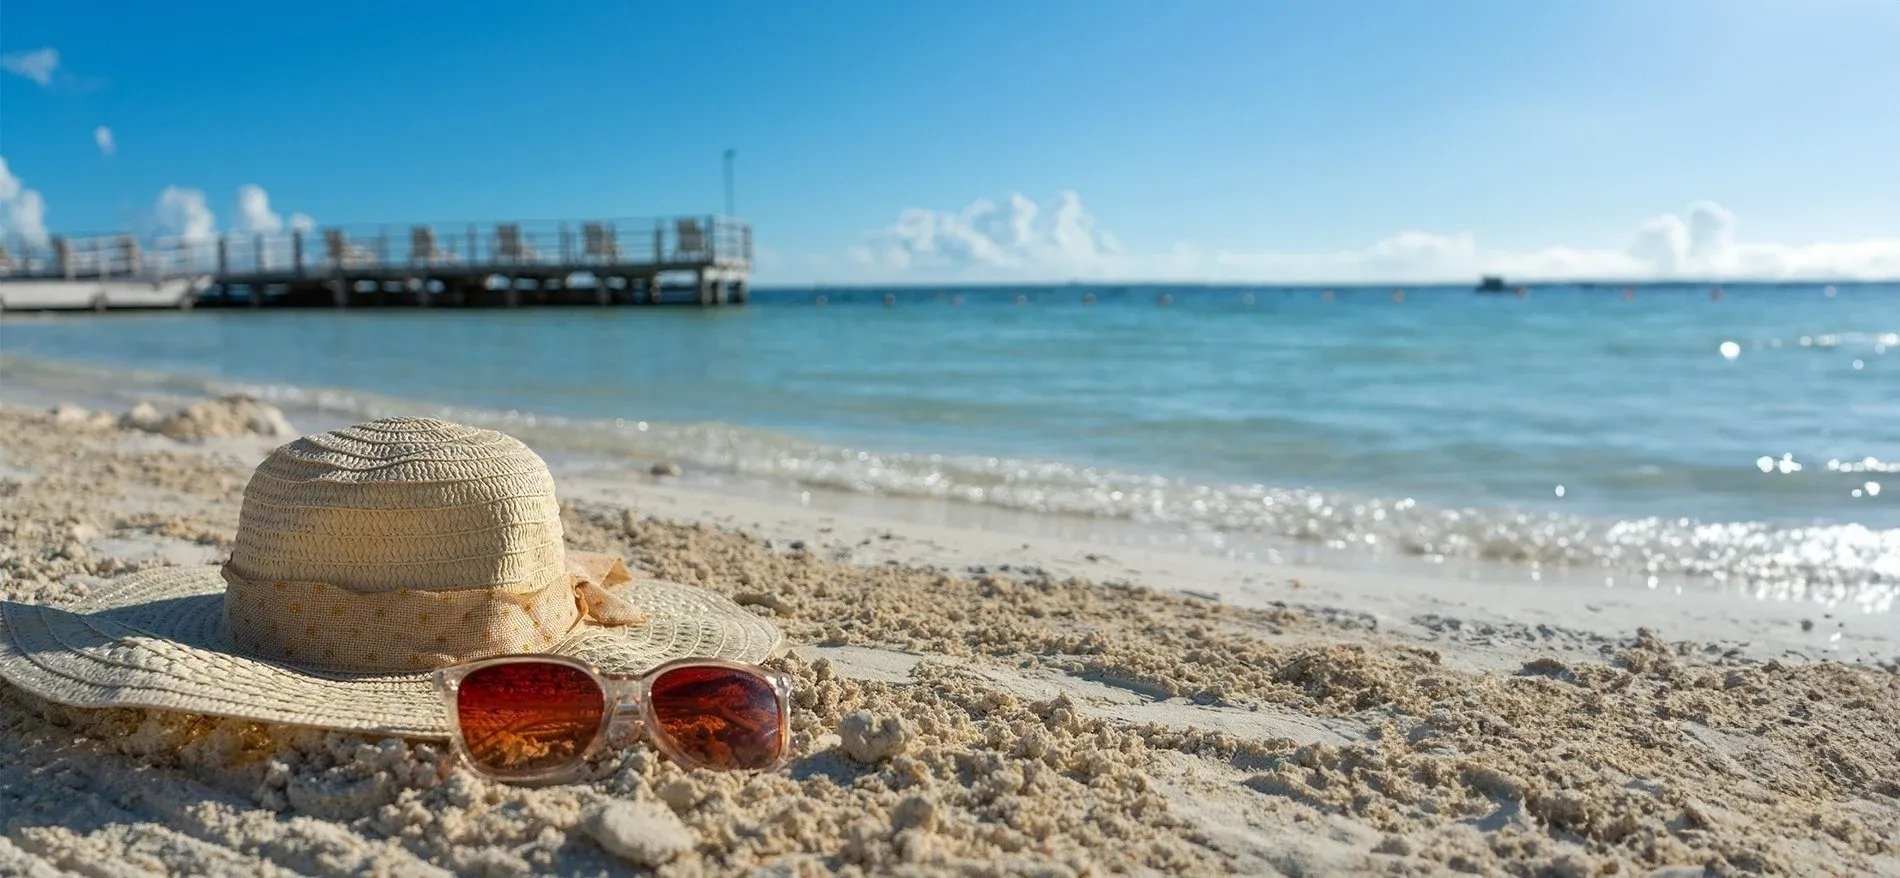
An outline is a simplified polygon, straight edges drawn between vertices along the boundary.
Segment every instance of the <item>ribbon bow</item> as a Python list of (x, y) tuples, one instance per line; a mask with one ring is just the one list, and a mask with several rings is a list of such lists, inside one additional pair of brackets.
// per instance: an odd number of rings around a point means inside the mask
[(618, 626), (638, 623), (645, 620), (645, 615), (628, 600), (610, 590), (633, 580), (635, 576), (618, 556), (603, 553), (569, 551), (566, 556), (566, 568), (575, 592), (577, 607), (583, 617), (601, 625)]

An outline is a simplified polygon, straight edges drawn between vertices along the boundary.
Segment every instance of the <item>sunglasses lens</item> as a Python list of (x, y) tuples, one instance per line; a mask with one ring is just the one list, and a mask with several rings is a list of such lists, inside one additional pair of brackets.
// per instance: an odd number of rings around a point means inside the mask
[(704, 767), (726, 770), (752, 770), (770, 767), (778, 761), (782, 752), (781, 707), (776, 689), (759, 674), (719, 667), (691, 666), (669, 670), (653, 679), (650, 706), (656, 734), (662, 734), (682, 755)]
[(522, 661), (483, 667), (463, 677), (457, 687), (456, 708), (462, 734), (471, 759), (483, 770), (505, 774), (543, 771), (577, 761), (600, 730), (606, 701), (598, 683), (584, 670), (553, 662)]

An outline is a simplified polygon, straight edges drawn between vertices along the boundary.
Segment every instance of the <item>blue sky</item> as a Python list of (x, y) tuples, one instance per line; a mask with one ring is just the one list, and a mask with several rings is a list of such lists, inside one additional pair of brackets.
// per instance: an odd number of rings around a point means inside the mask
[[(720, 209), (720, 152), (738, 150), (738, 213), (756, 224), (761, 281), (1058, 280), (1076, 277), (1295, 280), (1463, 279), (1482, 269), (1528, 276), (1900, 276), (1899, 4), (1890, 2), (1486, 2), (1303, 4), (1248, 2), (816, 3), (567, 3), (101, 4), (11, 1), (0, 9), (0, 222), (16, 233), (38, 221), (54, 233), (200, 224), (195, 192), (220, 229), (305, 215), (320, 224), (652, 215)], [(268, 210), (245, 212), (237, 202), (245, 185), (267, 192)]]

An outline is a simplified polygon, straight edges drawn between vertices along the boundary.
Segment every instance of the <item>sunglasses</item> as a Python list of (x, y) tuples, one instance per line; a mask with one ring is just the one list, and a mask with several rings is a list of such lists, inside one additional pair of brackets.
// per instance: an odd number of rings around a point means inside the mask
[(790, 678), (754, 666), (712, 659), (682, 659), (669, 662), (635, 679), (605, 675), (586, 662), (566, 656), (527, 654), (481, 660), (437, 671), (436, 680), (447, 705), (455, 748), (466, 765), (491, 778), (514, 782), (555, 782), (577, 774), (587, 759), (609, 742), (630, 742), (636, 723), (659, 750), (678, 763), (719, 770), (768, 771), (788, 761)]

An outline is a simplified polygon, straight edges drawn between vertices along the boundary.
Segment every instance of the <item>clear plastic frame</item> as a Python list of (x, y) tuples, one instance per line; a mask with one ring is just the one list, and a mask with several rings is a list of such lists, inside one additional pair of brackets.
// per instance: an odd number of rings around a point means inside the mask
[[(782, 767), (790, 758), (790, 731), (789, 714), (791, 683), (788, 676), (748, 664), (708, 658), (685, 658), (667, 662), (638, 677), (617, 677), (604, 674), (587, 662), (568, 656), (548, 654), (519, 654), (475, 661), (440, 670), (434, 676), (447, 710), (453, 743), (459, 762), (480, 774), (507, 782), (527, 784), (558, 783), (578, 776), (590, 758), (608, 746), (626, 746), (642, 735), (671, 760), (690, 766), (729, 770), (770, 771)], [(557, 764), (516, 771), (503, 770), (483, 765), (471, 749), (462, 728), (460, 701), (463, 681), (476, 672), (499, 666), (526, 663), (554, 664), (582, 672), (593, 681), (602, 697), (599, 725), (579, 752)], [(689, 751), (653, 715), (652, 699), (654, 682), (669, 674), (684, 669), (720, 670), (748, 676), (764, 684), (772, 694), (777, 712), (776, 744), (770, 763), (738, 767), (715, 765)]]

